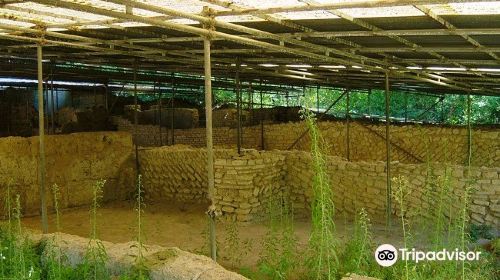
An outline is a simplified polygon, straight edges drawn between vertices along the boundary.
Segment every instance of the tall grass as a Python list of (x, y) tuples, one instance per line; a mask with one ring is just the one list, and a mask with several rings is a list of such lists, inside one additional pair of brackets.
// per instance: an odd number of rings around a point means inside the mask
[(108, 258), (105, 248), (102, 242), (98, 239), (97, 220), (98, 209), (99, 209), (103, 193), (103, 188), (106, 182), (105, 180), (98, 180), (93, 186), (93, 198), (90, 213), (90, 217), (91, 231), (87, 249), (81, 264), (77, 268), (83, 279), (102, 280), (110, 279), (110, 275), (106, 265)]
[(45, 279), (55, 280), (59, 280), (70, 279), (72, 274), (72, 269), (65, 264), (67, 260), (66, 256), (63, 253), (59, 245), (60, 241), (59, 235), (61, 230), (60, 219), (60, 209), (59, 205), (60, 195), (60, 190), (58, 184), (53, 184), (52, 189), (53, 200), (55, 215), (55, 225), (56, 231), (53, 236), (52, 240), (48, 240), (43, 247), (45, 253), (45, 257), (43, 260), (42, 274)]
[(142, 185), (142, 176), (138, 175), (136, 183), (135, 207), (136, 217), (136, 238), (137, 244), (132, 246), (137, 248), (137, 254), (135, 258), (135, 268), (132, 275), (132, 279), (142, 280), (149, 279), (148, 272), (149, 268), (148, 268), (144, 254), (145, 247), (144, 246), (144, 222), (143, 217), (145, 205), (144, 200), (144, 191)]
[(309, 244), (310, 252), (307, 263), (312, 271), (311, 277), (314, 279), (334, 279), (338, 265), (338, 259), (336, 251), (338, 242), (335, 236), (335, 225), (333, 220), (335, 209), (333, 201), (333, 193), (327, 171), (327, 160), (324, 141), (317, 126), (315, 118), (311, 112), (305, 111), (303, 114), (309, 133), (311, 141), (311, 145), (312, 167), (314, 171), (313, 186), (312, 217), (312, 226)]
[(263, 249), (260, 256), (259, 263), (259, 272), (271, 279), (289, 279), (297, 272), (296, 267), (299, 262), (297, 252), (297, 239), (295, 235), (293, 223), (294, 218), (293, 213), (293, 208), (288, 196), (281, 192), (279, 195), (270, 197), (266, 207), (267, 217), (266, 225), (267, 231), (262, 241), (262, 245)]

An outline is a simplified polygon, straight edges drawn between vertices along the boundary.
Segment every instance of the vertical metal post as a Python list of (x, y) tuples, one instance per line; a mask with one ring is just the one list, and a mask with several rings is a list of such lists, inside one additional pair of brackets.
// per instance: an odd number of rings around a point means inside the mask
[(173, 72), (171, 73), (172, 79), (172, 85), (171, 104), (171, 145), (174, 145), (175, 143), (175, 129), (174, 125), (175, 121), (175, 97), (176, 93), (175, 82), (175, 73)]
[(371, 101), (372, 89), (369, 89), (368, 92), (368, 96), (367, 100), (368, 104), (367, 103), (368, 110), (368, 114), (371, 118), (372, 114), (372, 109), (371, 104), (372, 106)]
[(55, 114), (54, 103), (55, 105), (54, 98), (54, 83), (53, 70), (53, 66), (51, 62), (51, 75), (50, 73), (51, 81), (51, 87), (50, 85), (51, 91), (51, 130), (51, 134), (55, 134)]
[(316, 92), (316, 100), (317, 114), (321, 113), (320, 112), (320, 106), (319, 95), (320, 85), (317, 85)]
[(108, 101), (109, 103), (108, 96), (109, 95), (108, 88), (108, 83), (107, 81), (104, 85), (104, 92), (105, 106), (106, 112), (109, 112), (109, 105)]
[(286, 107), (289, 107), (289, 94), (288, 89), (285, 96), (286, 100)]
[(264, 120), (263, 101), (263, 97), (262, 82), (262, 78), (260, 81), (260, 87), (261, 85), (260, 92), (260, 107), (261, 111), (260, 116), (261, 136), (261, 149), (263, 150), (265, 149), (264, 128)]
[(97, 108), (97, 86), (94, 82), (93, 92), (94, 102), (94, 107)]
[[(212, 117), (212, 96), (211, 73), (210, 42), (210, 38), (204, 38), (204, 61), (205, 83), (205, 102), (206, 124), (207, 155), (208, 186), (208, 196), (211, 202), (211, 210), (215, 211), (214, 198), (214, 193), (215, 189), (214, 182), (214, 159), (213, 150)], [(215, 216), (215, 213), (213, 213), (209, 215), (210, 225), (210, 237), (211, 257), (215, 262), (217, 258), (216, 247)]]
[(139, 167), (138, 146), (138, 142), (137, 144), (138, 138), (138, 108), (137, 87), (137, 59), (134, 60), (133, 68), (133, 72), (134, 92), (134, 133), (135, 139), (134, 143), (135, 147), (135, 157), (136, 177), (137, 179), (140, 172)]
[[(43, 91), (44, 91), (44, 117), (48, 119), (49, 117), (49, 97), (48, 93), (49, 89), (49, 86), (46, 86)], [(50, 121), (46, 121), (48, 122), (44, 122), (45, 128), (45, 132), (50, 135), (50, 131), (49, 124), (50, 126)], [(46, 85), (50, 84), (48, 82), (48, 78), (47, 76)]]
[(350, 160), (350, 92), (348, 89), (346, 97), (346, 157), (349, 162)]
[(467, 160), (468, 172), (470, 172), (470, 168), (472, 160), (472, 139), (471, 120), (471, 109), (472, 101), (471, 96), (469, 93), (467, 96), (467, 130), (468, 134), (467, 149)]
[(48, 223), (46, 203), (45, 184), (46, 174), (45, 151), (45, 145), (44, 141), (45, 136), (44, 113), (43, 83), (43, 75), (42, 52), (42, 46), (38, 44), (37, 49), (37, 55), (38, 77), (38, 103), (39, 125), (39, 166), (38, 170), (39, 182), (39, 188), (41, 204), (41, 214), (42, 230), (43, 234), (48, 233)]
[(446, 96), (444, 95), (443, 94), (441, 101), (441, 123), (444, 124), (445, 120), (446, 116), (445, 118), (445, 114), (444, 101)]
[[(159, 136), (159, 140), (160, 146), (163, 146), (162, 127), (162, 97), (160, 84), (158, 82), (158, 116), (159, 122), (158, 120)], [(156, 89), (157, 82), (154, 83), (154, 88)], [(167, 140), (168, 142), (168, 137)]]
[(250, 117), (253, 117), (254, 112), (253, 109), (253, 100), (254, 90), (252, 86), (252, 82), (250, 81), (249, 85), (248, 94), (248, 109), (250, 113)]
[(386, 152), (386, 164), (387, 196), (387, 206), (386, 210), (387, 220), (387, 226), (390, 227), (391, 225), (392, 202), (391, 195), (392, 190), (391, 187), (391, 166), (390, 159), (391, 161), (390, 130), (390, 95), (389, 76), (389, 72), (386, 72), (385, 81), (385, 110), (386, 124), (385, 128)]
[(239, 155), (241, 152), (241, 90), (239, 74), (240, 68), (240, 63), (239, 59), (237, 59), (236, 66), (236, 70), (235, 83), (236, 87), (237, 117), (237, 149)]
[(59, 93), (57, 89), (56, 88), (55, 94), (56, 92), (55, 98), (56, 96), (56, 111), (60, 110), (59, 109), (59, 99), (58, 97)]
[(404, 119), (405, 123), (408, 122), (408, 98), (409, 92), (406, 92), (405, 97), (405, 106)]

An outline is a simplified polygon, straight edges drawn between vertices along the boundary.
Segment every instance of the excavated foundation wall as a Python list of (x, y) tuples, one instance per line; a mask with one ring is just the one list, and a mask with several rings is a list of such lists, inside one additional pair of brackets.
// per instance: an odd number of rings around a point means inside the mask
[[(215, 158), (215, 203), (225, 219), (234, 219), (240, 221), (253, 221), (263, 215), (264, 208), (270, 198), (281, 192), (289, 193), (297, 215), (309, 215), (312, 195), (312, 183), (314, 174), (309, 153), (298, 151), (265, 151), (245, 150), (240, 156), (234, 150), (216, 149)], [(144, 177), (144, 187), (150, 199), (172, 199), (203, 203), (207, 202), (206, 156), (205, 150), (174, 146), (148, 149), (140, 152), (141, 171)], [(383, 218), (385, 214), (386, 188), (385, 162), (349, 162), (337, 157), (330, 156), (327, 163), (337, 211), (341, 213), (352, 214), (364, 207), (373, 219)], [(428, 197), (439, 195), (439, 189), (429, 189), (424, 187), (430, 179), (440, 182), (449, 177), (449, 195), (453, 201), (462, 197), (467, 183), (466, 168), (454, 164), (447, 168), (449, 176), (444, 176), (445, 170), (443, 164), (406, 164), (392, 162), (392, 177), (404, 176), (408, 181), (409, 200), (408, 198), (409, 215), (419, 215), (418, 210), (433, 208)], [(475, 190), (471, 198), (470, 215), (473, 223), (483, 223), (498, 226), (500, 218), (500, 168), (472, 167), (471, 174)], [(399, 207), (394, 203), (393, 207), (395, 215), (399, 213)], [(427, 176), (430, 169), (434, 176)]]
[[(352, 215), (363, 208), (374, 218), (384, 218), (386, 208), (386, 162), (348, 162), (339, 158), (328, 157), (327, 165), (331, 185), (334, 191), (333, 199), (337, 211)], [(434, 205), (442, 190), (446, 199), (458, 212), (468, 181), (466, 167), (456, 165), (444, 166), (440, 164), (404, 164), (397, 162), (391, 162), (391, 177), (396, 178), (402, 178), (406, 181), (407, 203), (407, 216), (417, 216), (428, 210), (438, 208)], [(479, 224), (484, 223), (495, 226), (499, 226), (500, 216), (500, 168), (471, 167), (472, 190), (470, 205), (470, 217), (473, 222)], [(311, 157), (309, 153), (303, 152), (280, 152), (286, 154), (286, 169), (283, 186), (290, 189), (291, 197), (296, 213), (303, 214), (309, 214), (312, 197), (312, 184), (314, 172), (311, 168)], [(395, 214), (400, 214), (400, 206), (393, 200), (392, 209)], [(392, 187), (396, 189), (399, 183), (393, 180)]]
[[(240, 156), (235, 150), (223, 149), (216, 149), (215, 154), (214, 170), (215, 174), (215, 190), (214, 197), (217, 208), (225, 214), (223, 218), (234, 219), (241, 221), (248, 221), (252, 220), (263, 211), (263, 207), (272, 196), (280, 192), (283, 175), (284, 156), (276, 154), (251, 150), (247, 150)], [(141, 171), (146, 198), (150, 200), (171, 200), (192, 203), (208, 203), (208, 183), (206, 165), (206, 149), (193, 149), (182, 145), (178, 146), (141, 149), (139, 155)]]
[[(390, 137), (392, 145), (391, 154), (391, 159), (405, 163), (419, 163), (428, 161), (435, 162), (446, 162), (465, 166), (467, 159), (468, 136), (466, 127), (446, 127), (426, 125), (392, 125), (390, 129)], [(381, 124), (374, 124), (352, 121), (350, 125), (349, 156), (351, 161), (385, 161), (386, 154), (385, 133), (385, 126)], [(500, 167), (500, 129), (476, 128), (472, 132), (472, 165), (479, 166)], [(287, 150), (304, 132), (306, 128), (304, 123), (300, 122), (279, 124), (264, 124), (264, 149), (269, 150)], [(339, 121), (319, 122), (319, 127), (325, 140), (331, 146), (329, 152), (331, 156), (347, 157), (346, 149), (347, 145), (345, 122)], [(133, 140), (140, 146), (159, 146), (171, 143), (171, 131), (167, 128), (163, 128), (161, 140), (158, 126), (139, 126)], [(204, 147), (206, 134), (204, 128), (176, 129), (174, 133), (175, 144), (182, 144), (197, 147)], [(213, 131), (214, 145), (221, 148), (235, 148), (237, 133), (235, 128), (223, 127), (215, 127)], [(242, 144), (244, 148), (253, 149), (262, 149), (261, 126), (243, 127)], [(119, 118), (113, 118), (119, 130), (132, 131), (132, 125), (126, 120)], [(295, 149), (307, 151), (311, 148), (309, 138), (307, 134), (296, 144)]]
[[(51, 188), (54, 183), (60, 187), (60, 208), (80, 206), (90, 204), (92, 199), (92, 187), (98, 179), (105, 179), (104, 200), (116, 200), (123, 199), (133, 190), (134, 182), (134, 167), (132, 139), (130, 133), (120, 132), (94, 132), (90, 133), (77, 133), (65, 135), (49, 135), (45, 137), (46, 165), (46, 194), (48, 207), (52, 209), (52, 195)], [(38, 137), (23, 138), (19, 137), (0, 138), (0, 185), (2, 198), (6, 197), (7, 188), (9, 184), (12, 197), (19, 193), (24, 214), (30, 215), (39, 213), (40, 205), (38, 175), (38, 168), (39, 142)], [(5, 199), (1, 199), (0, 204), (4, 204)]]

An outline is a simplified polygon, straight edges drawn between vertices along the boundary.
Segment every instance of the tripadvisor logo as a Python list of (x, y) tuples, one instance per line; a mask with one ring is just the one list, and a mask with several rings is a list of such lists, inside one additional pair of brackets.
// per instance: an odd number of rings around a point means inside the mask
[(446, 249), (438, 251), (419, 251), (414, 248), (410, 249), (404, 248), (396, 249), (392, 244), (383, 244), (378, 247), (375, 252), (375, 259), (379, 265), (386, 267), (394, 265), (399, 258), (404, 261), (408, 260), (417, 263), (421, 261), (475, 261), (479, 260), (481, 252), (477, 252), (471, 251), (467, 252), (456, 249), (451, 251)]

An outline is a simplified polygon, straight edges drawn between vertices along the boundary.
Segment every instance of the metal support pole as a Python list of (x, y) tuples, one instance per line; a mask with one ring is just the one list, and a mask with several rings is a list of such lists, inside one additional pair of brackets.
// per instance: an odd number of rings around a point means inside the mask
[[(160, 146), (163, 146), (162, 127), (162, 99), (161, 88), (158, 83), (158, 116), (159, 122), (158, 120), (159, 136), (159, 140)], [(156, 90), (156, 87), (157, 83), (154, 83), (154, 87)], [(167, 140), (168, 142), (168, 137)]]
[(237, 59), (236, 66), (236, 73), (235, 80), (236, 92), (237, 112), (237, 150), (239, 155), (241, 152), (241, 133), (242, 135), (241, 126), (241, 88), (239, 75), (240, 67), (240, 63), (239, 59)]
[(441, 100), (441, 123), (444, 124), (445, 122), (445, 114), (444, 101), (446, 96), (444, 94)]
[(38, 77), (38, 103), (39, 125), (39, 166), (38, 170), (39, 180), (39, 188), (41, 204), (41, 214), (42, 230), (43, 234), (48, 233), (48, 223), (46, 203), (45, 184), (46, 174), (45, 151), (45, 146), (44, 139), (45, 141), (44, 109), (43, 86), (43, 75), (42, 52), (42, 46), (38, 44), (37, 49), (37, 55)]
[(109, 98), (108, 94), (109, 96), (108, 87), (108, 82), (106, 82), (104, 86), (104, 92), (105, 104), (106, 112), (109, 112), (109, 103), (108, 96)]
[(321, 113), (320, 112), (320, 106), (319, 95), (320, 85), (317, 85), (316, 92), (316, 100), (317, 114)]
[[(471, 120), (471, 109), (472, 101), (471, 96), (469, 93), (467, 96), (467, 129), (468, 133), (467, 150), (467, 160), (468, 172), (470, 172), (470, 168), (472, 160), (472, 139)], [(469, 178), (469, 173), (468, 176)]]
[(260, 92), (260, 107), (261, 111), (260, 116), (261, 136), (261, 149), (263, 150), (265, 149), (264, 128), (264, 121), (263, 102), (263, 97), (262, 82), (262, 78), (260, 81), (260, 87), (261, 85)]
[(138, 108), (137, 87), (137, 60), (134, 60), (133, 69), (134, 94), (134, 133), (135, 139), (134, 143), (135, 147), (135, 156), (136, 178), (137, 178), (140, 173), (139, 166), (138, 147), (137, 143), (138, 135)]
[(211, 202), (210, 210), (213, 212), (209, 213), (210, 227), (210, 240), (211, 256), (214, 261), (217, 261), (216, 244), (215, 212), (214, 197), (215, 188), (214, 183), (214, 157), (213, 150), (212, 117), (212, 96), (211, 73), (210, 42), (210, 38), (204, 38), (204, 60), (205, 82), (205, 102), (206, 124), (207, 155), (208, 186), (208, 197)]
[(97, 86), (94, 82), (93, 92), (94, 102), (94, 108), (97, 108)]
[(346, 158), (349, 162), (350, 160), (350, 93), (351, 92), (347, 91), (346, 100)]
[[(44, 91), (44, 117), (48, 119), (49, 117), (49, 96), (48, 94), (49, 88), (50, 87), (46, 86), (43, 91)], [(50, 121), (46, 121), (48, 122), (44, 122), (45, 127), (44, 128), (46, 133), (50, 135), (50, 131), (49, 127)], [(48, 85), (50, 83), (45, 83)], [(47, 80), (45, 81), (47, 82)], [(43, 83), (43, 80), (42, 81)]]
[(405, 95), (405, 106), (404, 119), (405, 123), (408, 122), (408, 97), (409, 93), (408, 91)]
[(53, 66), (51, 63), (51, 75), (50, 73), (51, 81), (51, 87), (50, 85), (51, 91), (51, 112), (51, 134), (55, 134), (55, 114), (54, 103), (55, 105), (54, 98), (54, 81)]
[(248, 109), (250, 113), (250, 117), (253, 117), (254, 112), (253, 109), (253, 101), (254, 91), (252, 86), (252, 82), (249, 83), (248, 96)]
[(389, 74), (390, 73), (386, 72), (385, 79), (385, 106), (386, 128), (386, 158), (386, 163), (387, 197), (386, 196), (387, 202), (387, 214), (386, 212), (387, 218), (387, 226), (390, 227), (391, 225), (392, 201), (391, 200), (391, 166), (390, 162), (391, 158), (390, 132), (390, 93), (389, 78)]
[(174, 125), (175, 117), (175, 97), (176, 93), (175, 82), (175, 73), (173, 72), (171, 73), (172, 79), (172, 86), (171, 105), (171, 145), (174, 145), (175, 143), (175, 129)]
[(372, 106), (371, 101), (372, 89), (369, 89), (368, 92), (368, 96), (367, 100), (368, 104), (367, 103), (368, 107), (367, 105), (368, 109), (368, 114), (371, 118), (372, 114), (372, 109), (371, 104)]

